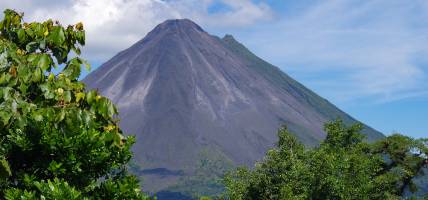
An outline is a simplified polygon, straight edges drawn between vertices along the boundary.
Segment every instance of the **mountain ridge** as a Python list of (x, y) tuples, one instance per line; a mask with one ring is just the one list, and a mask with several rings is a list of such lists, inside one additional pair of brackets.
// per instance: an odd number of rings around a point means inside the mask
[[(345, 123), (349, 124), (354, 123), (359, 121), (347, 114), (341, 110), (329, 101), (326, 99), (318, 95), (314, 92), (292, 78), (285, 73), (279, 68), (273, 65), (258, 57), (254, 54), (241, 43), (234, 38), (231, 34), (226, 34), (222, 39), (230, 48), (238, 51), (238, 53), (249, 59), (253, 60), (253, 62), (259, 62), (264, 63), (261, 65), (267, 65), (273, 70), (268, 74), (275, 78), (272, 81), (275, 83), (281, 82), (285, 80), (289, 81), (293, 85), (300, 90), (304, 90), (306, 95), (312, 98), (319, 98), (323, 101), (317, 102), (311, 102), (309, 99), (308, 103), (312, 104), (313, 106), (317, 107), (321, 105), (329, 105), (328, 112), (323, 111), (323, 109), (319, 108), (319, 112), (325, 112), (323, 113), (332, 119), (337, 118), (342, 119)], [(369, 140), (375, 140), (379, 138), (379, 135), (372, 137), (372, 135), (368, 132), (379, 132), (368, 126), (363, 123), (363, 132), (367, 135)], [(335, 115), (330, 113), (338, 113)], [(334, 110), (338, 111), (340, 112), (335, 112)]]

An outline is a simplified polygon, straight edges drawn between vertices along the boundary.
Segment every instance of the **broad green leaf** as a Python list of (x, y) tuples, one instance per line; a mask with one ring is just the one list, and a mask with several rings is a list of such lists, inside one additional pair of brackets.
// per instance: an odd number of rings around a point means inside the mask
[(31, 55), (27, 56), (27, 60), (28, 62), (32, 62), (38, 59), (39, 58), (39, 54), (29, 54)]
[(22, 43), (25, 42), (26, 38), (26, 34), (24, 29), (19, 29), (17, 33), (19, 41)]
[(57, 121), (60, 122), (64, 120), (66, 113), (67, 112), (63, 109), (61, 109), (59, 114), (57, 118)]
[(50, 58), (47, 54), (43, 54), (39, 57), (38, 66), (38, 67), (42, 69), (44, 71), (48, 70), (49, 69), (50, 69), (51, 62)]
[(94, 102), (95, 98), (96, 98), (97, 94), (95, 90), (91, 90), (93, 91), (88, 92), (86, 96), (86, 99), (87, 103), (92, 104), (90, 103)]
[(69, 91), (65, 91), (64, 94), (64, 100), (67, 104), (68, 103), (70, 102), (72, 97), (71, 96), (71, 92)]
[(33, 115), (35, 116), (33, 116), (35, 120), (39, 122), (43, 120), (43, 116), (41, 114), (37, 113), (35, 114)]
[(10, 94), (11, 88), (9, 87), (2, 87), (4, 88), (0, 88), (2, 90), (3, 98), (5, 101), (10, 100), (11, 96)]
[(79, 59), (75, 58), (68, 63), (67, 64), (63, 72), (66, 76), (73, 80), (73, 79), (77, 79), (80, 75), (81, 71), (81, 63)]
[(49, 39), (51, 39), (55, 45), (59, 45), (58, 46), (62, 44), (65, 40), (65, 36), (64, 31), (62, 27), (56, 26), (56, 28), (55, 26), (49, 35)]
[(48, 77), (48, 81), (53, 81), (55, 79), (55, 75), (52, 73), (50, 73)]
[(40, 41), (39, 48), (43, 50), (46, 49), (46, 39), (44, 39)]
[(29, 87), (30, 86), (23, 83), (22, 82), (19, 88), (19, 89), (21, 93), (21, 94), (26, 95), (27, 91)]
[(80, 32), (76, 32), (76, 36), (78, 41), (81, 45), (85, 45), (85, 32), (83, 31), (78, 31)]
[(6, 159), (2, 158), (0, 160), (0, 178), (3, 179), (7, 178), (12, 175), (12, 174), (9, 164)]
[(83, 99), (84, 99), (85, 95), (85, 93), (80, 92), (76, 94), (75, 93), (76, 98), (76, 102), (78, 102)]
[(12, 113), (5, 111), (0, 111), (0, 118), (2, 121), (4, 125), (8, 124), (11, 117), (12, 117)]
[(116, 108), (112, 102), (108, 100), (105, 101), (107, 101), (106, 105), (107, 103), (106, 107), (107, 105), (108, 114), (109, 116), (113, 116), (113, 115), (117, 114), (117, 112)]
[(41, 68), (37, 67), (34, 71), (33, 78), (33, 82), (37, 82), (36, 83), (41, 81), (43, 77), (43, 73)]

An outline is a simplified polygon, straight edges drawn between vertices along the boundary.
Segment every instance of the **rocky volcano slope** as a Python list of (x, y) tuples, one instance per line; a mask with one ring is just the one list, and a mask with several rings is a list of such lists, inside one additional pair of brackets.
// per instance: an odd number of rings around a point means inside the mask
[[(191, 20), (182, 20), (169, 20), (159, 25), (143, 39), (127, 49), (119, 53), (84, 79), (89, 88), (96, 88), (104, 95), (110, 98), (118, 105), (121, 121), (121, 128), (127, 133), (137, 135), (137, 142), (134, 146), (136, 161), (144, 167), (147, 177), (145, 183), (154, 187), (149, 189), (155, 191), (166, 185), (161, 182), (174, 182), (174, 177), (190, 174), (199, 160), (205, 156), (204, 152), (209, 152), (236, 165), (252, 165), (263, 157), (268, 149), (277, 141), (276, 130), (285, 123), (297, 136), (301, 141), (308, 145), (315, 145), (324, 138), (323, 123), (341, 116), (346, 123), (353, 123), (357, 121), (330, 103), (285, 74), (277, 68), (257, 57), (230, 35), (220, 38), (210, 35)], [(365, 132), (370, 140), (381, 138), (382, 134), (366, 126)]]

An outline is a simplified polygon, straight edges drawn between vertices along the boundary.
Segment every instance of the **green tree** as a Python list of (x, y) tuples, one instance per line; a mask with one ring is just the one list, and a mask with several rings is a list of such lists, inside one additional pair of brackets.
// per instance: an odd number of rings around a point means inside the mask
[[(130, 148), (134, 141), (134, 137), (125, 137), (118, 127), (117, 110), (111, 101), (94, 91), (86, 91), (83, 83), (78, 80), (83, 65), (89, 66), (79, 55), (85, 42), (85, 32), (81, 23), (64, 27), (54, 21), (23, 23), (23, 15), (11, 10), (4, 10), (4, 18), (0, 23), (0, 198), (15, 199), (147, 199), (141, 192), (137, 180), (126, 172), (126, 164), (132, 156)], [(51, 72), (56, 67), (59, 73)]]
[(265, 199), (376, 199), (400, 199), (406, 189), (415, 192), (416, 187), (411, 180), (427, 165), (427, 158), (428, 152), (426, 139), (417, 140), (404, 136), (396, 134), (371, 144), (365, 142), (361, 129), (361, 125), (345, 126), (342, 121), (338, 120), (324, 125), (328, 136), (318, 147), (306, 150), (286, 128), (281, 128), (278, 133), (279, 137), (277, 148), (270, 150), (263, 161), (257, 164), (254, 170), (242, 168), (227, 175), (224, 180), (227, 189), (226, 196), (230, 199), (238, 200)]

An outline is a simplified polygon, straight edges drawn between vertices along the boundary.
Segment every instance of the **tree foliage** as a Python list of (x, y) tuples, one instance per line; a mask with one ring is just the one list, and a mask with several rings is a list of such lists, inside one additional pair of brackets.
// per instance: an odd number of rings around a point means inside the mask
[(263, 162), (257, 164), (253, 171), (246, 168), (241, 168), (234, 172), (228, 174), (224, 180), (227, 189), (226, 196), (231, 199), (237, 200), (274, 199), (380, 199), (400, 199), (403, 195), (405, 190), (416, 191), (417, 187), (413, 184), (412, 180), (424, 167), (428, 167), (427, 158), (428, 152), (426, 139), (414, 139), (396, 134), (385, 138), (372, 144), (366, 143), (361, 132), (361, 125), (345, 126), (342, 121), (338, 120), (325, 125), (327, 136), (320, 146), (312, 149), (307, 149), (300, 143), (296, 139), (285, 127), (278, 131), (279, 141), (276, 149), (270, 150)]
[[(81, 23), (65, 27), (54, 21), (23, 23), (23, 15), (11, 10), (4, 10), (4, 18), (0, 23), (0, 198), (13, 199), (86, 199), (143, 199), (147, 198), (140, 192), (138, 183), (134, 177), (127, 175), (125, 165), (131, 157), (130, 147), (134, 141), (134, 137), (124, 137), (118, 126), (118, 120), (114, 118), (118, 112), (110, 100), (99, 95), (97, 91), (86, 91), (83, 83), (78, 80), (83, 65), (89, 66), (79, 55), (85, 42), (85, 32)], [(54, 73), (52, 69), (57, 69), (58, 73)]]

